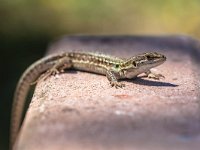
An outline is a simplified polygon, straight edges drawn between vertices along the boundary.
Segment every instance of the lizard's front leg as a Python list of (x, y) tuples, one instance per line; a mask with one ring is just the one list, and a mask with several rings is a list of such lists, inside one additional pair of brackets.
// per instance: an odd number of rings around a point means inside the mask
[(107, 78), (110, 82), (111, 86), (113, 86), (117, 88), (120, 87), (121, 88), (125, 86), (125, 84), (119, 83), (116, 76), (117, 72), (116, 72), (112, 70), (107, 70), (106, 72), (106, 76)]
[(166, 78), (161, 74), (158, 74), (153, 72), (150, 70), (146, 72), (145, 73), (148, 78), (152, 78), (156, 80), (158, 80), (162, 78)]

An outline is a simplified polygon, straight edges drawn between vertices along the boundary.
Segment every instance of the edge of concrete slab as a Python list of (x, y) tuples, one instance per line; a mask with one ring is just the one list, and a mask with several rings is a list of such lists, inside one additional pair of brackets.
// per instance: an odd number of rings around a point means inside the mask
[(111, 88), (105, 76), (72, 70), (55, 77), (51, 77), (44, 82), (40, 82), (37, 86), (19, 136), (16, 148), (21, 150), (26, 149), (100, 149), (181, 149), (185, 150), (193, 148), (198, 149), (200, 145), (200, 120), (199, 93), (200, 85), (198, 65), (200, 56), (200, 43), (196, 40), (186, 36), (165, 36), (159, 37), (127, 36), (68, 36), (60, 39), (50, 45), (47, 54), (62, 51), (82, 50), (85, 51), (96, 51), (122, 57), (127, 57), (135, 54), (154, 50), (163, 53), (167, 56), (167, 62), (155, 69), (165, 75), (165, 79), (158, 81), (142, 78), (138, 78), (134, 80), (123, 80), (127, 87), (120, 89)]

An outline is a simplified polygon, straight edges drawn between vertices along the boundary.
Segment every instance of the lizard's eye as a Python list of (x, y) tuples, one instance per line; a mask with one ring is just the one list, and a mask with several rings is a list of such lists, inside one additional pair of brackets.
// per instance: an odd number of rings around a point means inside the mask
[(153, 60), (153, 57), (152, 57), (148, 55), (146, 56), (148, 60)]
[(135, 61), (132, 62), (132, 63), (134, 67), (137, 67), (137, 65)]
[(116, 63), (115, 68), (119, 68), (119, 64), (117, 64)]

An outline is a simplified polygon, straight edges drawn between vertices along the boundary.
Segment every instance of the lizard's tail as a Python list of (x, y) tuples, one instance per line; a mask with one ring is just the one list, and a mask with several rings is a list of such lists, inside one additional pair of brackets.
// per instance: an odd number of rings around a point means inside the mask
[(16, 141), (18, 134), (22, 121), (22, 117), (24, 110), (25, 101), (29, 92), (29, 91), (31, 84), (32, 83), (37, 80), (38, 77), (44, 72), (48, 70), (56, 64), (57, 60), (58, 60), (66, 55), (67, 54), (61, 53), (63, 54), (57, 54), (48, 56), (39, 60), (34, 63), (24, 72), (19, 81), (16, 88), (14, 95), (12, 107), (11, 117), (10, 136), (10, 149), (12, 149), (14, 144)]

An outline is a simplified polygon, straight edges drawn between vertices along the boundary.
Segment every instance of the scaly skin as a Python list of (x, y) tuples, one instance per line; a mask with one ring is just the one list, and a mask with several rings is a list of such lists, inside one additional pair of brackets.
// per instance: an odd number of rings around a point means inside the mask
[(30, 88), (31, 84), (40, 80), (45, 80), (48, 76), (56, 74), (63, 71), (65, 69), (72, 68), (85, 71), (106, 75), (108, 80), (109, 80), (111, 85), (117, 88), (125, 86), (124, 84), (118, 82), (118, 79), (133, 78), (142, 73), (146, 73), (147, 76), (156, 79), (163, 77), (165, 77), (160, 74), (154, 74), (149, 70), (163, 63), (167, 59), (164, 55), (154, 52), (150, 52), (137, 55), (132, 57), (128, 59), (123, 59), (115, 57), (102, 54), (95, 53), (81, 52), (71, 52), (67, 53), (63, 53), (51, 55), (43, 58), (32, 64), (23, 74), (19, 81), (15, 92), (12, 109), (11, 124), (11, 134), (10, 145), (12, 148), (16, 140), (22, 121), (22, 116), (24, 108), (25, 101)]

